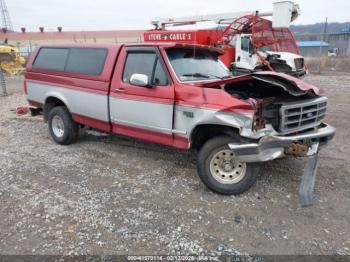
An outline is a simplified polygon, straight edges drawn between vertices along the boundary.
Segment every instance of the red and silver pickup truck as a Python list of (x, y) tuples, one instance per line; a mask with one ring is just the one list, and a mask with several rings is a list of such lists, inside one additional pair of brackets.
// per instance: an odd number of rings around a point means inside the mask
[(198, 174), (205, 185), (214, 191), (223, 194), (239, 194), (249, 189), (257, 179), (259, 172), (259, 163), (289, 156), (300, 157), (304, 156), (309, 158), (299, 190), (300, 199), (303, 206), (312, 205), (312, 194), (315, 178), (319, 146), (326, 144), (335, 134), (334, 128), (322, 122), (326, 114), (327, 98), (321, 95), (319, 88), (287, 75), (270, 72), (255, 73), (234, 78), (218, 58), (223, 52), (219, 49), (199, 45), (168, 43), (170, 44), (150, 44), (123, 45), (108, 44), (80, 45), (59, 45), (41, 46), (32, 54), (26, 70), (24, 87), (32, 112), (41, 112), (48, 123), (50, 135), (57, 144), (67, 145), (76, 142), (79, 134), (79, 128), (85, 126), (103, 131), (127, 136), (185, 150), (198, 149)]

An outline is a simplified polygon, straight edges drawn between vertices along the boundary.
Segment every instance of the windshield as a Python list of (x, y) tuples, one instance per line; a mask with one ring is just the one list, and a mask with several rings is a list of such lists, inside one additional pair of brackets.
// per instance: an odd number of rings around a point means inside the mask
[(167, 54), (171, 64), (176, 74), (180, 81), (186, 82), (191, 81), (197, 81), (219, 79), (223, 79), (232, 77), (229, 71), (219, 59), (217, 54), (214, 53), (207, 50), (199, 49), (173, 48), (167, 50)]
[(270, 47), (266, 46), (261, 46), (263, 47), (259, 47), (258, 50), (259, 51), (266, 53), (264, 52), (272, 51)]

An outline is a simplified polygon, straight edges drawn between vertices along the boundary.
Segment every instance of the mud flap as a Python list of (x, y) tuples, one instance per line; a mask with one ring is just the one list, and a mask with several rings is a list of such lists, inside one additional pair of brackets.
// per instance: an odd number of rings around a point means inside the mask
[(319, 143), (317, 143), (312, 145), (308, 153), (308, 160), (304, 170), (304, 174), (303, 174), (301, 183), (299, 189), (299, 197), (300, 203), (302, 207), (308, 207), (313, 205), (313, 193), (317, 171), (318, 156), (319, 150)]

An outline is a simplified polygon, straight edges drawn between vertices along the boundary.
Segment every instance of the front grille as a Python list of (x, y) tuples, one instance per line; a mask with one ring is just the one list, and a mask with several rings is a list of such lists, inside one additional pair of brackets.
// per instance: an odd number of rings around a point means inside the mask
[(299, 131), (317, 126), (320, 124), (321, 120), (325, 118), (326, 111), (327, 105), (327, 97), (321, 97), (310, 101), (295, 103), (290, 103), (282, 104), (280, 110), (280, 132), (285, 133), (289, 133)]
[(298, 58), (294, 59), (295, 63), (295, 66), (297, 71), (300, 70), (304, 69), (304, 58)]

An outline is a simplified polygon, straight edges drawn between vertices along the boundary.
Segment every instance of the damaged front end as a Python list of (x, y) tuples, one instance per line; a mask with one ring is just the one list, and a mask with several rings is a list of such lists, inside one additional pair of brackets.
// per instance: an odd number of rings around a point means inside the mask
[(261, 53), (263, 57), (269, 64), (274, 71), (276, 72), (283, 73), (296, 77), (300, 78), (306, 75), (307, 73), (306, 67), (305, 65), (305, 61), (303, 57), (299, 55), (283, 52), (276, 52), (269, 51)]
[(299, 194), (301, 205), (304, 207), (311, 206), (313, 202), (312, 200), (313, 190), (317, 168), (317, 161), (319, 149), (319, 146), (324, 145), (335, 136), (335, 128), (325, 124), (322, 125), (311, 131), (299, 134), (283, 136), (272, 135), (261, 138), (257, 143), (243, 144), (229, 144), (230, 149), (234, 152), (239, 161), (249, 163), (264, 162), (273, 160), (287, 156), (300, 157), (308, 157), (308, 161), (305, 168), (301, 184), (299, 190)]
[(250, 139), (251, 143), (239, 144), (229, 144), (230, 149), (234, 152), (239, 161), (248, 163), (259, 162), (264, 162), (288, 156), (297, 157), (307, 157), (308, 161), (303, 176), (299, 191), (300, 202), (303, 207), (312, 205), (312, 197), (317, 167), (317, 159), (320, 146), (327, 144), (335, 136), (335, 128), (323, 123), (326, 114), (327, 104), (327, 97), (321, 96), (321, 91), (316, 87), (308, 84), (300, 80), (287, 75), (270, 72), (263, 72), (236, 78), (221, 85), (224, 90), (236, 98), (250, 103), (255, 110), (255, 114), (252, 120), (251, 127), (244, 127), (240, 132), (241, 135)]

